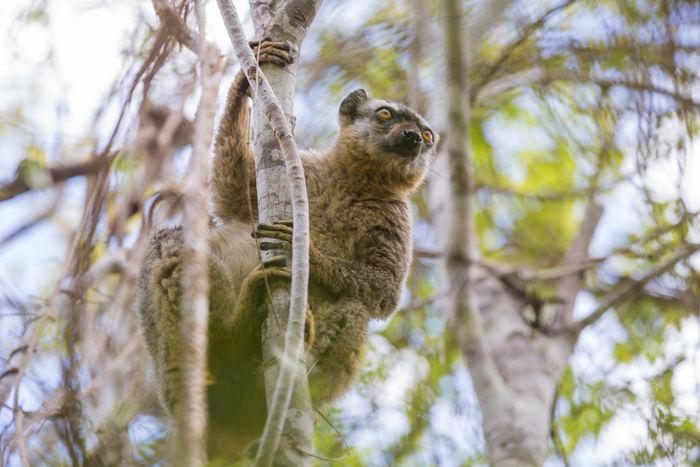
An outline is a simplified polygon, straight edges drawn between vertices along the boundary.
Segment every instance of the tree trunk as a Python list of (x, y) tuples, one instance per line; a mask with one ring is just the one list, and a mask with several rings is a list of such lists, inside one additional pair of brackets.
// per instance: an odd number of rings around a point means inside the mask
[(469, 138), (470, 113), (468, 95), (467, 69), (486, 30), (484, 24), (492, 24), (509, 2), (495, 2), (473, 16), (478, 27), (468, 27), (470, 49), (463, 51), (462, 27), (460, 1), (446, 0), (444, 4), (446, 57), (446, 118), (441, 119), (448, 130), (447, 154), (442, 154), (437, 163), (449, 167), (450, 185), (441, 180), (431, 184), (430, 196), (435, 225), (450, 225), (449, 233), (438, 238), (446, 252), (443, 276), (450, 284), (451, 295), (450, 306), (451, 316), (458, 343), (468, 365), (482, 413), (482, 423), (488, 456), (492, 466), (540, 466), (545, 462), (551, 430), (551, 414), (557, 387), (574, 342), (568, 333), (550, 336), (538, 332), (524, 318), (522, 312), (527, 303), (504, 283), (493, 271), (482, 266), (474, 228), (475, 201)]
[[(263, 327), (263, 360), (271, 363), (266, 365), (265, 382), (268, 410), (268, 418), (256, 459), (257, 465), (310, 465), (313, 442), (313, 410), (310, 400), (306, 367), (303, 363), (303, 340), (305, 311), (307, 306), (309, 229), (308, 224), (308, 202), (302, 164), (296, 151), (292, 131), (295, 64), (283, 68), (267, 65), (261, 72), (247, 46), (238, 17), (229, 2), (218, 1), (238, 57), (255, 93), (253, 123), (259, 217), (260, 222), (269, 223), (294, 218), (291, 297), (288, 287), (278, 286), (272, 288), (271, 309), (267, 310), (268, 317)], [(312, 1), (295, 0), (282, 4), (278, 2), (251, 2), (252, 13), (259, 36), (290, 43), (293, 57), (297, 59), (301, 42), (320, 4), (320, 0)], [(269, 252), (265, 255), (283, 254), (282, 251)], [(260, 24), (271, 17), (271, 24)], [(285, 316), (284, 310), (289, 310), (289, 317)], [(285, 435), (280, 439), (282, 428)]]

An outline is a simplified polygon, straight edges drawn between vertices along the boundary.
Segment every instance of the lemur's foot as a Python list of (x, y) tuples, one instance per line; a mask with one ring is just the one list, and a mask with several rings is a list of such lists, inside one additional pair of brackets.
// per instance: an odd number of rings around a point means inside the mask
[[(250, 306), (253, 295), (257, 290), (259, 294), (267, 292), (260, 289), (263, 282), (278, 279), (291, 280), (291, 271), (288, 266), (288, 261), (287, 257), (283, 255), (271, 257), (255, 268), (244, 280), (237, 305), (237, 312), (242, 312), (245, 306)], [(305, 342), (307, 350), (312, 346), (315, 338), (315, 325), (313, 315), (308, 305), (306, 311), (305, 334)]]
[[(292, 236), (293, 232), (292, 221), (282, 221), (277, 223), (267, 224), (258, 224), (252, 235), (255, 238), (262, 240), (260, 243), (260, 249), (264, 251), (269, 250), (277, 250), (292, 251)], [(271, 239), (276, 241), (267, 241)]]
[(291, 280), (291, 270), (288, 266), (287, 256), (282, 255), (274, 256), (265, 260), (252, 271), (245, 280), (252, 282), (258, 282), (264, 279), (287, 279)]
[(293, 58), (290, 53), (291, 51), (290, 43), (274, 41), (268, 38), (265, 38), (259, 41), (250, 41), (249, 44), (260, 65), (267, 63), (273, 63), (282, 67), (287, 65), (293, 63)]
[[(252, 49), (257, 60), (260, 65), (267, 64), (273, 64), (283, 67), (294, 62), (291, 52), (291, 48), (290, 43), (274, 41), (268, 38), (257, 41), (250, 41), (249, 45)], [(245, 75), (241, 70), (237, 78), (239, 92), (243, 93), (249, 97), (253, 97), (251, 88)]]

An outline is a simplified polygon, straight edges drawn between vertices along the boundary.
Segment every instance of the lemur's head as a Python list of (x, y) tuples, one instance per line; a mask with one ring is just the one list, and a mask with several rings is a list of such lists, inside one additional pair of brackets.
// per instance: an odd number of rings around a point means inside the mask
[(339, 140), (348, 150), (347, 154), (351, 155), (355, 165), (366, 168), (368, 172), (383, 180), (392, 189), (399, 191), (410, 191), (420, 184), (434, 155), (437, 144), (438, 136), (423, 117), (405, 105), (390, 101), (371, 99), (362, 88), (352, 92), (341, 102), (339, 112), (341, 130)]

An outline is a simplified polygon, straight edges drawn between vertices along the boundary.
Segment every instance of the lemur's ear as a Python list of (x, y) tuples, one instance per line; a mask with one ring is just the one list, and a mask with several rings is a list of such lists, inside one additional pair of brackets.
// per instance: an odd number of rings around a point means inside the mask
[(364, 89), (358, 89), (351, 92), (340, 104), (339, 113), (341, 124), (351, 123), (357, 116), (360, 105), (368, 99), (367, 94)]

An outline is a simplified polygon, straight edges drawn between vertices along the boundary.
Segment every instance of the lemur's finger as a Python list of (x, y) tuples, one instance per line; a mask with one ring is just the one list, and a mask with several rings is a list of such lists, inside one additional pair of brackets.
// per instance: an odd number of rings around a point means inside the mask
[(293, 227), (293, 220), (289, 219), (290, 220), (285, 220), (279, 221), (274, 223), (274, 225), (282, 225), (291, 228)]
[(273, 41), (269, 38), (265, 38), (257, 43), (256, 46), (269, 47), (273, 47), (282, 50), (286, 51), (290, 51), (291, 47), (288, 42), (280, 41)]
[(277, 56), (271, 55), (266, 53), (260, 55), (258, 62), (260, 64), (274, 64), (282, 67), (287, 66), (288, 62), (281, 58)]
[(271, 239), (278, 240), (287, 244), (291, 245), (292, 241), (291, 235), (285, 233), (279, 232), (255, 232), (252, 237), (262, 240)]
[(272, 224), (263, 223), (257, 224), (256, 228), (256, 232), (282, 232), (292, 236), (292, 225), (286, 223), (292, 221), (282, 221), (284, 222), (270, 223)]
[(292, 247), (291, 243), (284, 242), (280, 243), (276, 242), (260, 242), (260, 250), (264, 251), (275, 250), (292, 251)]
[(278, 57), (283, 60), (287, 63), (292, 63), (293, 59), (289, 52), (288, 48), (282, 48), (278, 46), (274, 45), (276, 43), (262, 43), (256, 51), (257, 54), (258, 50), (262, 60), (262, 55), (266, 54)]
[(255, 48), (256, 47), (262, 42), (269, 42), (272, 40), (268, 37), (263, 38), (258, 40), (252, 40), (248, 42), (248, 43), (251, 48)]
[[(258, 224), (253, 232), (251, 232), (251, 237), (262, 239), (266, 237), (275, 238), (284, 241), (291, 241), (292, 235), (292, 228), (284, 225), (270, 224)], [(284, 235), (284, 237), (280, 237), (279, 235)]]

